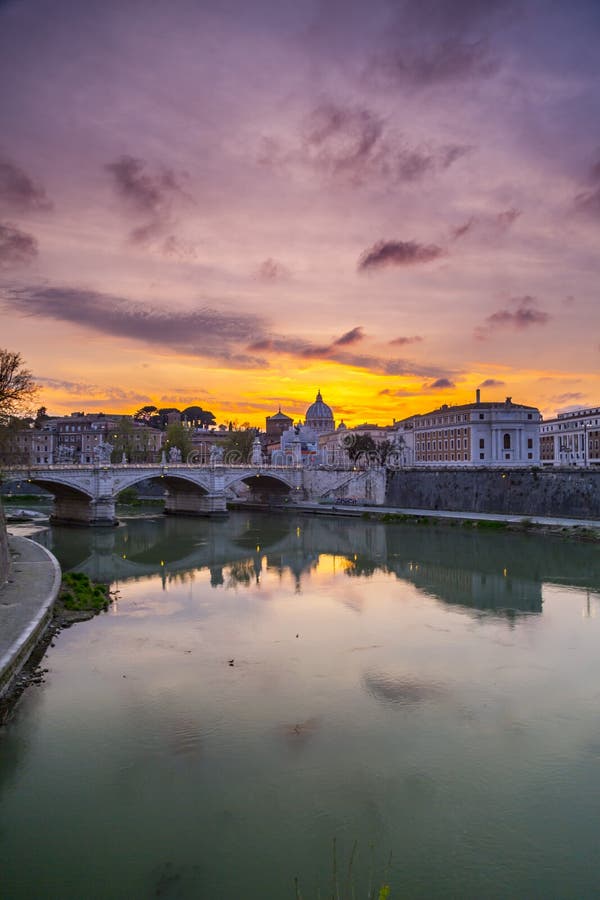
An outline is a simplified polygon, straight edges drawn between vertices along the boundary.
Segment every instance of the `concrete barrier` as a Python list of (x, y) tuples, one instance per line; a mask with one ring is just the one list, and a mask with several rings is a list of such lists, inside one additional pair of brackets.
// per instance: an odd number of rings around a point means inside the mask
[(0, 697), (7, 692), (15, 678), (24, 666), (46, 629), (52, 617), (53, 607), (60, 590), (62, 575), (59, 563), (48, 550), (31, 540), (8, 535), (9, 550), (14, 557), (8, 581), (0, 590)]

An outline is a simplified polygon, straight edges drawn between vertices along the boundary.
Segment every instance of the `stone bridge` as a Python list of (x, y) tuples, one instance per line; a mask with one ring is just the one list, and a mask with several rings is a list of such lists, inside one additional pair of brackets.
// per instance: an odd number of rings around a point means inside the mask
[(311, 468), (298, 465), (279, 466), (265, 465), (203, 465), (183, 463), (160, 464), (52, 465), (4, 469), (0, 476), (5, 483), (24, 482), (35, 484), (52, 494), (54, 498), (52, 521), (65, 524), (97, 525), (116, 525), (115, 506), (119, 493), (143, 481), (153, 480), (165, 485), (165, 513), (173, 515), (216, 516), (227, 514), (227, 499), (233, 499), (239, 490), (244, 489), (252, 500), (268, 504), (275, 502), (293, 504), (299, 500), (314, 500), (335, 496), (348, 497), (377, 504), (383, 504), (385, 491), (385, 469), (352, 470), (333, 468)]

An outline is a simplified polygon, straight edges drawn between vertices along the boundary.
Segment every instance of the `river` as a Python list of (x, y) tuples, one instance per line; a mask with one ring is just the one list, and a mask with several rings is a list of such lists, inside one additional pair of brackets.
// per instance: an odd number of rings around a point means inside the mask
[(118, 596), (110, 612), (61, 632), (42, 664), (49, 669), (45, 683), (29, 687), (0, 737), (0, 895), (8, 900), (122, 898), (242, 898), (246, 900), (293, 900), (297, 896), (330, 898), (334, 865), (343, 897), (366, 897), (369, 879), (391, 882), (391, 897), (592, 898), (600, 892), (600, 557), (597, 547), (564, 539), (490, 529), (384, 523), (353, 519), (235, 512), (224, 522), (151, 516), (126, 519), (114, 530), (50, 528), (37, 535), (64, 567), (110, 583)]

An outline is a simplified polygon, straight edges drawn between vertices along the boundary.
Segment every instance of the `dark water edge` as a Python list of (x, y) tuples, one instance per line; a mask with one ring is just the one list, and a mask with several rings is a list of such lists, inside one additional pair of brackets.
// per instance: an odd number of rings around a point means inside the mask
[(101, 532), (55, 528), (40, 535), (67, 570), (82, 571), (119, 591), (113, 611), (63, 632), (46, 656), (47, 681), (26, 692), (10, 725), (0, 731), (0, 851), (3, 891), (11, 897), (295, 897), (294, 876), (298, 876), (303, 897), (329, 896), (335, 837), (341, 889), (354, 843), (358, 842), (351, 876), (359, 897), (366, 894), (369, 875), (383, 876), (391, 852), (391, 897), (592, 897), (600, 882), (595, 825), (600, 814), (598, 709), (600, 564), (596, 547), (533, 534), (519, 535), (357, 520), (235, 513), (224, 523), (150, 516)]

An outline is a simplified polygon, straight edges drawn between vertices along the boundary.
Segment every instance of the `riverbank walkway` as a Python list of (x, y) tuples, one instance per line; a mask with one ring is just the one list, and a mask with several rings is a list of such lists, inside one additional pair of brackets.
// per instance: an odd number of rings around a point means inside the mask
[(334, 515), (361, 516), (366, 513), (378, 518), (387, 515), (405, 516), (414, 518), (445, 519), (503, 522), (509, 524), (515, 524), (530, 523), (535, 526), (592, 528), (600, 530), (600, 520), (596, 519), (540, 516), (527, 516), (520, 514), (486, 513), (432, 509), (421, 509), (386, 506), (349, 505), (341, 503), (322, 504), (301, 501), (294, 504), (294, 508), (325, 515)]
[(61, 571), (58, 561), (47, 549), (27, 538), (9, 534), (8, 540), (11, 559), (11, 569), (8, 582), (0, 588), (0, 697), (5, 692), (14, 677), (25, 663), (45, 629), (52, 615), (53, 606), (59, 592), (61, 583)]

